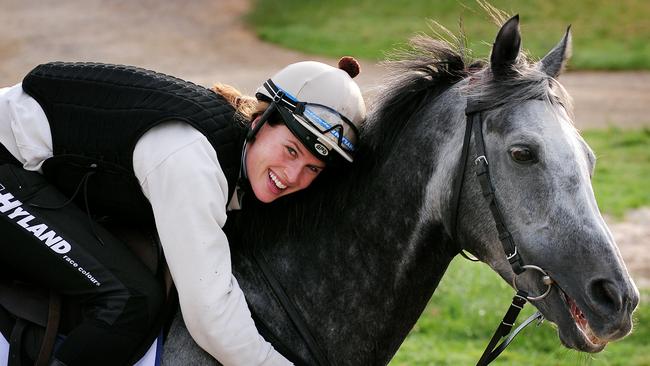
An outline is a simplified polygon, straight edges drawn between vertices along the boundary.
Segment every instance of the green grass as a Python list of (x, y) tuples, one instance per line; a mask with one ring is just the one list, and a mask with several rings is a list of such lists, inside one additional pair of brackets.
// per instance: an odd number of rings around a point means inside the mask
[[(470, 47), (478, 57), (485, 57), (498, 29), (491, 22), (484, 11), (473, 0), (418, 0), (402, 1), (380, 0), (330, 0), (326, 1), (292, 0), (258, 0), (247, 18), (248, 22), (262, 39), (290, 48), (310, 53), (338, 57), (349, 54), (360, 58), (383, 59), (385, 52), (401, 46), (414, 34), (420, 32), (430, 32), (427, 19), (434, 19), (457, 34), (461, 17)], [(557, 0), (535, 1), (493, 0), (493, 5), (511, 14), (520, 13), (523, 44), (535, 57), (541, 57), (558, 42), (567, 26), (571, 23), (574, 36), (574, 54), (569, 67), (575, 69), (650, 69), (650, 2), (643, 0), (581, 0), (573, 1)]]
[[(452, 263), (426, 309), (392, 361), (390, 366), (459, 365), (475, 365), (510, 303), (514, 291), (497, 275), (484, 264), (471, 263), (459, 257)], [(650, 307), (647, 303), (649, 292), (643, 292), (641, 304), (635, 314), (635, 331), (622, 341), (611, 343), (603, 352), (592, 355), (569, 350), (561, 345), (555, 329), (548, 322), (538, 327), (531, 325), (520, 333), (493, 365), (551, 366), (556, 365), (633, 366), (650, 365)], [(532, 306), (528, 305), (519, 318), (520, 322), (533, 312)]]
[(589, 130), (582, 132), (583, 136), (595, 152), (597, 157), (596, 171), (593, 177), (593, 187), (601, 211), (614, 217), (621, 218), (627, 210), (650, 205), (650, 127), (638, 130), (626, 130), (614, 128), (604, 130)]

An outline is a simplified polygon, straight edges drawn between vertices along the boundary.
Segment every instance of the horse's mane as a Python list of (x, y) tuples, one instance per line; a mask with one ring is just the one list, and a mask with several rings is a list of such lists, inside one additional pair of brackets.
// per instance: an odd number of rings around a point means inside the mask
[(408, 124), (412, 117), (426, 105), (450, 87), (465, 77), (467, 72), (462, 54), (450, 42), (439, 40), (426, 36), (418, 36), (411, 39), (408, 49), (395, 53), (397, 59), (382, 63), (390, 72), (380, 88), (372, 107), (372, 112), (362, 130), (362, 140), (367, 151), (361, 151), (361, 155), (365, 157), (365, 152), (376, 156), (393, 146), (395, 140)]
[(463, 86), (462, 91), (468, 98), (480, 100), (483, 106), (488, 109), (498, 106), (516, 105), (529, 100), (537, 99), (546, 101), (551, 104), (563, 106), (569, 116), (572, 117), (572, 102), (570, 96), (559, 82), (539, 68), (539, 63), (534, 62), (530, 57), (522, 53), (512, 67), (511, 76), (503, 79), (495, 80), (489, 67), (485, 68), (479, 72), (473, 74), (468, 83)]
[(411, 38), (409, 50), (401, 52), (398, 59), (383, 63), (390, 71), (381, 88), (377, 90), (371, 112), (361, 131), (359, 150), (351, 167), (326, 169), (309, 188), (278, 200), (270, 204), (262, 204), (254, 199), (252, 192), (244, 203), (244, 210), (240, 215), (238, 228), (244, 235), (246, 241), (257, 243), (272, 242), (281, 235), (296, 236), (305, 228), (321, 226), (324, 215), (330, 215), (344, 209), (350, 200), (350, 192), (357, 192), (372, 179), (372, 169), (390, 154), (396, 140), (423, 109), (444, 92), (470, 75), (469, 81), (459, 85), (462, 93), (473, 98), (478, 98), (487, 105), (501, 105), (521, 102), (532, 98), (545, 99), (552, 103), (561, 103), (570, 113), (570, 99), (560, 84), (540, 70), (528, 56), (521, 55), (513, 66), (513, 76), (504, 80), (495, 81), (485, 61), (475, 61), (467, 66), (462, 49), (448, 42), (425, 36)]
[(372, 179), (370, 172), (377, 161), (388, 154), (396, 139), (407, 126), (409, 121), (429, 102), (466, 76), (464, 61), (459, 52), (455, 51), (449, 43), (422, 36), (411, 40), (410, 49), (404, 52), (399, 59), (383, 63), (392, 71), (383, 81), (383, 85), (377, 96), (367, 120), (361, 130), (359, 148), (352, 166), (332, 169), (325, 169), (312, 185), (307, 189), (282, 198), (270, 204), (261, 204), (250, 193), (244, 203), (244, 209), (238, 216), (236, 228), (243, 232), (245, 241), (257, 243), (272, 240), (280, 235), (286, 234), (292, 237), (306, 227), (315, 227), (322, 223), (322, 215), (335, 212), (335, 208), (343, 209), (349, 201), (349, 194)]

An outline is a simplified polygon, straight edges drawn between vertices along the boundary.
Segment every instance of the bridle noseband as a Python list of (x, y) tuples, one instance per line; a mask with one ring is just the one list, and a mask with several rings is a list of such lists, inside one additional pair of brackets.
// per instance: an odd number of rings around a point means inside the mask
[[(528, 300), (533, 301), (540, 300), (546, 297), (550, 292), (553, 282), (549, 275), (540, 267), (533, 265), (525, 265), (512, 236), (508, 230), (496, 200), (495, 191), (490, 179), (489, 164), (485, 148), (482, 129), (482, 112), (498, 107), (502, 105), (487, 105), (476, 99), (468, 98), (465, 112), (466, 116), (466, 126), (460, 162), (456, 181), (454, 183), (452, 201), (451, 235), (457, 242), (457, 226), (460, 198), (465, 177), (465, 170), (467, 163), (472, 132), (474, 136), (474, 144), (476, 155), (474, 162), (477, 178), (480, 184), (482, 193), (488, 204), (498, 232), (498, 236), (506, 257), (515, 274), (513, 278), (513, 286), (517, 291), (509, 308), (501, 323), (494, 334), (477, 365), (481, 366), (489, 364), (504, 350), (521, 330), (535, 320), (543, 321), (543, 315), (538, 311), (527, 319), (508, 336), (518, 315)], [(543, 282), (547, 287), (545, 292), (537, 296), (531, 296), (525, 291), (517, 288), (516, 277), (528, 269), (536, 270), (541, 273)], [(460, 254), (471, 260), (465, 253), (461, 250)], [(507, 337), (501, 344), (497, 344), (503, 337)]]

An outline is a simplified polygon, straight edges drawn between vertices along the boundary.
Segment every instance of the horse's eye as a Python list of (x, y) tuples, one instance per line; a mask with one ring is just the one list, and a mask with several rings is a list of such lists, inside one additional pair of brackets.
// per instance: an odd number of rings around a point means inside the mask
[(510, 154), (512, 158), (515, 162), (522, 163), (532, 163), (536, 161), (536, 158), (531, 150), (527, 148), (523, 147), (514, 147), (510, 149)]

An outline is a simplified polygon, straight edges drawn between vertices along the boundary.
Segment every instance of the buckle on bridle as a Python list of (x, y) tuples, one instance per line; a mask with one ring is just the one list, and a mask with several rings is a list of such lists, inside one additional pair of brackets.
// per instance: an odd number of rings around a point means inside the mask
[(475, 159), (474, 164), (477, 165), (481, 160), (484, 161), (485, 165), (488, 165), (488, 163), (487, 159), (485, 155), (480, 155), (482, 156), (479, 156)]
[(515, 245), (514, 250), (515, 251), (511, 254), (507, 254), (507, 260), (510, 261), (510, 259), (514, 258), (518, 253), (517, 247)]

